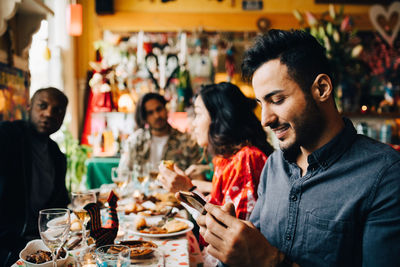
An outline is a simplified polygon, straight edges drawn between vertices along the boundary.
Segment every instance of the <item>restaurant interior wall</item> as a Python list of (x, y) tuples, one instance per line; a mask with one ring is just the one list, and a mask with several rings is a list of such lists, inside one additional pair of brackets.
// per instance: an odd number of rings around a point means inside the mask
[[(270, 28), (281, 28), (285, 29), (298, 28), (299, 24), (292, 13), (295, 8), (303, 12), (307, 10), (317, 14), (327, 10), (328, 4), (315, 4), (314, 0), (298, 1), (281, 0), (263, 1), (264, 6), (262, 10), (256, 11), (243, 11), (241, 1), (193, 0), (179, 0), (163, 3), (159, 0), (142, 0), (138, 1), (122, 0), (114, 0), (114, 13), (107, 15), (99, 15), (95, 13), (95, 1), (79, 1), (83, 6), (83, 33), (81, 37), (75, 38), (76, 46), (75, 64), (79, 87), (80, 95), (85, 91), (87, 82), (87, 72), (90, 68), (88, 63), (95, 60), (95, 51), (93, 43), (98, 40), (102, 39), (103, 32), (107, 30), (120, 32), (154, 31), (197, 31), (201, 30), (212, 31), (232, 31), (251, 32), (258, 31), (257, 22), (260, 18), (268, 19)], [(352, 15), (357, 23), (362, 29), (372, 29), (371, 25), (368, 19), (368, 5), (345, 5), (346, 12)], [(80, 114), (84, 113), (85, 106), (83, 102), (79, 103)], [(75, 119), (79, 122), (83, 122), (83, 115)]]

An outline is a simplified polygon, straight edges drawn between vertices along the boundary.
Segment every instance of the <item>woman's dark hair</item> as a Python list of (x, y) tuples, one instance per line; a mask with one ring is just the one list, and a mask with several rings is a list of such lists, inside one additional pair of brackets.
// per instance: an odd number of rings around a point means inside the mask
[(230, 83), (224, 82), (223, 83), (207, 85), (202, 87), (199, 94), (205, 106), (209, 113), (211, 120), (208, 137), (209, 143), (209, 148), (213, 154), (228, 157), (234, 154), (244, 146), (248, 145), (252, 145), (257, 147), (267, 155), (271, 154), (273, 150), (272, 146), (267, 141), (267, 137), (266, 133), (262, 127), (260, 122), (253, 112), (256, 105), (255, 100), (248, 98), (242, 93), (238, 87)]
[(245, 53), (242, 65), (242, 75), (244, 79), (250, 81), (255, 71), (265, 63), (271, 60), (279, 59), (281, 63), (287, 66), (289, 75), (301, 88), (304, 92), (309, 94), (311, 86), (318, 74), (325, 74), (330, 77), (333, 85), (334, 85), (330, 63), (326, 55), (326, 50), (313, 36), (306, 32), (301, 30), (293, 30), (289, 31), (273, 29), (263, 35), (257, 37), (253, 46)]
[(146, 124), (147, 112), (145, 108), (145, 105), (149, 100), (154, 99), (158, 101), (165, 107), (165, 106), (167, 102), (163, 96), (157, 93), (147, 93), (142, 96), (138, 102), (136, 107), (135, 114), (135, 120), (138, 128), (144, 128), (145, 124)]

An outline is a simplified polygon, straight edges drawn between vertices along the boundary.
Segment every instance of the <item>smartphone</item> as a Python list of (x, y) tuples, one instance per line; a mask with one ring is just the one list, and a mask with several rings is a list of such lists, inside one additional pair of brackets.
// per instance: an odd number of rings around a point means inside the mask
[(195, 209), (200, 213), (203, 215), (204, 215), (207, 213), (205, 209), (204, 208), (205, 203), (206, 205), (206, 201), (199, 195), (195, 192), (181, 191), (179, 191), (179, 196), (182, 201), (191, 207)]

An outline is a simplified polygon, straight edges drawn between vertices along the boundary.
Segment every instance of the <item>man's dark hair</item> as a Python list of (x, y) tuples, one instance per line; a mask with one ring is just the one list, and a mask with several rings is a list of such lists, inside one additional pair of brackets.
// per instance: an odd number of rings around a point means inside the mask
[(33, 103), (33, 102), (37, 96), (43, 92), (47, 92), (56, 98), (66, 107), (68, 104), (68, 99), (66, 95), (60, 90), (54, 87), (45, 87), (47, 88), (43, 88), (36, 90), (31, 99), (31, 103)]
[(165, 106), (167, 102), (163, 96), (157, 93), (147, 93), (141, 97), (137, 104), (135, 114), (135, 119), (136, 123), (139, 128), (143, 128), (146, 124), (147, 112), (145, 108), (145, 105), (149, 100), (154, 99), (158, 101), (165, 107)]
[(294, 30), (286, 31), (273, 29), (263, 35), (257, 37), (253, 46), (245, 53), (242, 65), (242, 75), (245, 80), (250, 81), (255, 71), (265, 63), (271, 60), (279, 59), (281, 63), (287, 66), (289, 75), (301, 88), (306, 93), (310, 93), (311, 86), (318, 74), (325, 74), (329, 76), (333, 83), (330, 63), (326, 55), (326, 50), (313, 36), (306, 32), (301, 30)]
[(203, 86), (200, 91), (199, 94), (205, 106), (209, 113), (211, 120), (208, 137), (210, 147), (209, 148), (213, 154), (225, 156), (231, 156), (244, 146), (249, 145), (256, 146), (267, 155), (271, 154), (273, 149), (267, 141), (267, 136), (258, 119), (253, 112), (256, 105), (255, 100), (248, 98), (242, 93), (238, 87), (230, 83), (222, 82), (222, 83)]

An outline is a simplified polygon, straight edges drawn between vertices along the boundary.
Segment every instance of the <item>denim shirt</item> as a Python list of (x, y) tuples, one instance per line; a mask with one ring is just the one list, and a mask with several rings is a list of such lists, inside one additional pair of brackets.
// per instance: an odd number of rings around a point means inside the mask
[(336, 137), (308, 157), (309, 166), (305, 175), (301, 176), (301, 169), (278, 149), (269, 158), (263, 171), (258, 191), (259, 197), (250, 219), (272, 245), (276, 247), (301, 266), (400, 266), (400, 154), (388, 146), (356, 133), (351, 121), (344, 119), (345, 127)]

